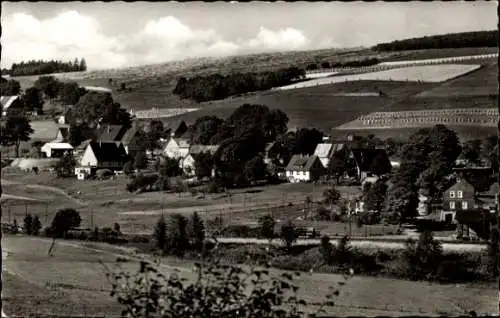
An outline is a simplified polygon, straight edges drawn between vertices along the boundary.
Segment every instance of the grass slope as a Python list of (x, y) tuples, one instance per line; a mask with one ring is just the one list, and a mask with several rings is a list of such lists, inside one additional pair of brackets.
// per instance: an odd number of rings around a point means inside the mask
[[(47, 251), (51, 240), (14, 236), (7, 236), (2, 243), (4, 248), (4, 270), (3, 309), (7, 315), (26, 316), (37, 313), (68, 315), (73, 314), (118, 314), (118, 307), (107, 292), (109, 288), (99, 261), (109, 265), (113, 262), (117, 254), (127, 253), (125, 249), (109, 248), (109, 245), (59, 241), (56, 245), (54, 257), (47, 257)], [(466, 310), (475, 310), (480, 314), (495, 312), (495, 293), (493, 288), (468, 286), (444, 285), (371, 277), (355, 277), (348, 281), (340, 296), (335, 299), (335, 307), (326, 308), (327, 314), (338, 316), (356, 315), (360, 316), (371, 315), (395, 316), (400, 315), (460, 315)], [(336, 285), (341, 279), (340, 275), (320, 274), (304, 274), (294, 281), (300, 287), (299, 296), (310, 302), (321, 302), (328, 291), (328, 287)], [(180, 270), (179, 275), (188, 279), (195, 278), (192, 272), (193, 262), (164, 258), (159, 269), (166, 274), (173, 273), (173, 265)], [(137, 261), (131, 260), (122, 264), (125, 271), (138, 271)], [(275, 276), (283, 271), (271, 270)]]
[(420, 50), (402, 51), (397, 54), (383, 60), (383, 62), (398, 61), (415, 60), (430, 59), (452, 57), (468, 56), (498, 53), (498, 48), (492, 47), (486, 47), (482, 48), (459, 48), (437, 49)]

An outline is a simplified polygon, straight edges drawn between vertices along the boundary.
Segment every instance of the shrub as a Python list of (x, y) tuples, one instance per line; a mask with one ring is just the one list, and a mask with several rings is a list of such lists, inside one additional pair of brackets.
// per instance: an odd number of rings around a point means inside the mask
[(330, 238), (326, 235), (324, 235), (321, 239), (320, 249), (319, 249), (322, 256), (323, 262), (324, 263), (328, 265), (332, 264), (333, 262), (333, 246), (330, 241)]
[(260, 237), (268, 239), (273, 239), (275, 236), (274, 228), (276, 223), (273, 217), (269, 215), (265, 215), (265, 216), (260, 217), (258, 221), (260, 229)]
[(204, 190), (206, 193), (213, 194), (219, 193), (223, 192), (223, 189), (219, 183), (218, 181), (212, 180), (206, 185)]
[(177, 213), (170, 215), (169, 220), (167, 224), (165, 252), (181, 257), (189, 248), (189, 241), (187, 233), (187, 228), (188, 222), (186, 218), (182, 215)]
[(415, 279), (423, 279), (421, 278), (429, 279), (435, 276), (438, 268), (442, 259), (442, 247), (440, 242), (435, 240), (431, 232), (426, 231), (421, 233), (417, 242), (410, 239), (406, 242), (406, 248), (402, 256), (405, 266), (405, 274), (408, 278)]
[(298, 234), (296, 230), (296, 228), (292, 221), (288, 221), (288, 222), (284, 224), (281, 226), (280, 237), (285, 244), (288, 251), (290, 251), (290, 249), (293, 244), (297, 239), (298, 238)]
[(167, 225), (165, 221), (164, 216), (162, 215), (157, 222), (154, 229), (153, 237), (154, 243), (156, 248), (160, 250), (164, 250), (166, 246), (166, 235)]
[[(212, 260), (207, 263), (195, 263), (195, 269), (198, 279), (194, 282), (189, 283), (182, 279), (175, 273), (168, 277), (163, 275), (151, 264), (145, 261), (141, 261), (139, 270), (135, 275), (131, 275), (117, 266), (118, 270), (110, 270), (105, 264), (106, 275), (112, 287), (111, 295), (123, 306), (123, 316), (140, 317), (283, 317), (306, 317), (304, 313), (299, 306), (307, 306), (306, 302), (297, 297), (297, 291), (299, 287), (294, 285), (293, 278), (301, 274), (284, 273), (279, 276), (272, 276), (267, 269), (254, 269), (246, 270), (237, 266), (227, 266), (216, 260)], [(333, 306), (331, 299), (339, 294), (339, 289), (333, 288), (326, 298), (325, 305)], [(322, 305), (317, 313), (324, 313)]]

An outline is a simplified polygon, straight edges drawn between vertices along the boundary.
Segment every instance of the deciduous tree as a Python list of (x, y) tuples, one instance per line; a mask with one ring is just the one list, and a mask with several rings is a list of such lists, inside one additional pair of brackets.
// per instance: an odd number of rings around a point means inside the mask
[(22, 100), (24, 107), (25, 110), (32, 111), (37, 111), (40, 115), (43, 111), (43, 106), (44, 102), (42, 97), (41, 92), (38, 88), (34, 87), (31, 87), (27, 89), (26, 90), (22, 96)]
[(68, 231), (73, 228), (80, 226), (81, 220), (80, 214), (76, 210), (69, 208), (65, 208), (59, 210), (54, 217), (52, 221), (50, 229), (54, 236), (55, 237), (61, 237), (65, 236)]
[(6, 143), (15, 145), (15, 149), (16, 157), (19, 157), (19, 150), (21, 142), (30, 140), (30, 136), (35, 131), (32, 129), (28, 119), (23, 116), (9, 116), (5, 124), (5, 134), (2, 139), (4, 139)]

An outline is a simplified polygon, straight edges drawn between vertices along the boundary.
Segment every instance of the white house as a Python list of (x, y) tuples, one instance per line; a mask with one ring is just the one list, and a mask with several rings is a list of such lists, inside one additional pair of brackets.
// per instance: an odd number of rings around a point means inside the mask
[(318, 157), (314, 155), (310, 156), (294, 155), (291, 159), (289, 163), (286, 168), (286, 176), (289, 181), (293, 183), (300, 182), (306, 182), (318, 180), (324, 171), (324, 167)]
[(189, 153), (190, 146), (188, 141), (189, 140), (180, 138), (176, 139), (177, 138), (171, 138), (164, 149), (164, 155), (170, 158), (179, 159), (186, 157)]
[(118, 143), (107, 143), (91, 142), (87, 147), (80, 161), (80, 166), (91, 169), (92, 173), (99, 169), (108, 169), (114, 171), (122, 170), (124, 165), (128, 160), (128, 156), (122, 144)]
[(73, 148), (69, 143), (57, 142), (51, 142), (44, 144), (41, 148), (41, 152), (45, 154), (45, 157), (50, 158), (56, 158), (60, 157), (66, 152), (70, 152), (74, 149)]

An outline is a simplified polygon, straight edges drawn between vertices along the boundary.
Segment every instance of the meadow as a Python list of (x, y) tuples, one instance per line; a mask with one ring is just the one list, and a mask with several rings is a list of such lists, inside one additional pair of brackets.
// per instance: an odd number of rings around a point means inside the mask
[(490, 47), (476, 48), (471, 47), (469, 48), (457, 48), (435, 49), (419, 50), (401, 51), (394, 55), (387, 58), (383, 59), (383, 62), (414, 60), (433, 59), (465, 56), (469, 56), (498, 53), (498, 48), (494, 47)]
[[(11, 168), (7, 168), (2, 171), (3, 190), (5, 194), (24, 197), (32, 200), (9, 199), (1, 204), (11, 223), (15, 217), (20, 224), (27, 213), (38, 214), (44, 226), (48, 225), (59, 208), (74, 208), (81, 214), (83, 227), (97, 226), (102, 227), (111, 226), (117, 221), (124, 232), (150, 234), (159, 216), (163, 214), (180, 213), (188, 217), (194, 212), (198, 212), (206, 220), (221, 216), (227, 224), (255, 224), (260, 216), (270, 214), (283, 222), (289, 219), (294, 219), (304, 214), (305, 200), (308, 195), (313, 201), (321, 201), (323, 193), (328, 185), (299, 184), (285, 184), (230, 191), (230, 195), (218, 194), (194, 195), (188, 192), (178, 193), (153, 192), (137, 194), (131, 194), (124, 189), (129, 180), (125, 177), (118, 177), (113, 180), (94, 180), (78, 181), (74, 179), (59, 179), (45, 172), (41, 172), (37, 175), (24, 172)], [(338, 187), (339, 191), (346, 197), (357, 195), (360, 189), (356, 187)], [(337, 233), (338, 229), (333, 227), (332, 232)]]
[[(26, 316), (37, 313), (44, 314), (57, 312), (58, 315), (83, 314), (118, 314), (119, 307), (109, 296), (109, 285), (104, 275), (104, 268), (97, 262), (101, 262), (111, 267), (117, 256), (128, 256), (129, 260), (121, 265), (124, 270), (129, 272), (138, 270), (138, 263), (129, 249), (114, 247), (100, 243), (86, 243), (75, 241), (57, 241), (53, 258), (46, 255), (52, 240), (19, 236), (5, 236), (3, 240), (3, 265), (4, 269), (3, 310), (7, 315)], [(380, 315), (388, 316), (409, 315), (442, 316), (461, 315), (473, 309), (480, 315), (495, 312), (497, 295), (493, 286), (452, 285), (410, 281), (373, 277), (353, 276), (347, 283), (336, 298), (334, 307), (326, 307), (327, 314), (338, 316), (357, 315), (361, 316)], [(293, 281), (300, 287), (298, 295), (310, 303), (321, 303), (330, 286), (334, 286), (343, 279), (340, 275), (312, 273), (302, 275)], [(192, 261), (167, 258), (162, 258), (159, 271), (168, 275), (177, 271), (178, 275), (189, 280), (194, 278)], [(278, 275), (284, 271), (272, 269), (270, 275)]]

